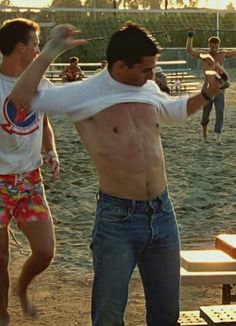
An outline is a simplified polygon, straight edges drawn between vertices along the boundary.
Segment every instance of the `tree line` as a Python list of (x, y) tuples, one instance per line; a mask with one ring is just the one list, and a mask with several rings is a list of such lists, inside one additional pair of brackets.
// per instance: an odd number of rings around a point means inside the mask
[[(198, 8), (199, 4), (199, 0), (191, 0), (187, 1), (181, 0), (81, 0), (52, 0), (50, 7), (58, 8), (62, 7), (67, 8), (81, 8), (85, 7), (90, 8), (96, 7), (97, 8), (108, 8), (119, 9), (123, 8), (128, 9), (166, 9), (177, 8), (181, 9), (194, 8)], [(1, 6), (12, 6), (12, 0), (1, 0), (0, 3)], [(232, 2), (229, 2), (225, 9), (234, 9)]]

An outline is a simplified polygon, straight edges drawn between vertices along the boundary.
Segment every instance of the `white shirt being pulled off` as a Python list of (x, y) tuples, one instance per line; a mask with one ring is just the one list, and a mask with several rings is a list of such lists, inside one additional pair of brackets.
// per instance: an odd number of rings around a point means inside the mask
[(31, 110), (49, 113), (67, 113), (73, 122), (84, 120), (95, 115), (103, 110), (108, 108), (115, 104), (122, 103), (135, 103), (135, 102), (151, 104), (156, 106), (159, 117), (159, 121), (163, 123), (172, 123), (186, 120), (188, 116), (186, 107), (188, 96), (179, 98), (171, 98), (160, 90), (154, 81), (149, 80), (141, 87), (127, 85), (116, 81), (111, 76), (106, 68), (102, 72), (82, 82), (76, 82), (48, 89), (41, 89), (34, 98), (31, 105)]

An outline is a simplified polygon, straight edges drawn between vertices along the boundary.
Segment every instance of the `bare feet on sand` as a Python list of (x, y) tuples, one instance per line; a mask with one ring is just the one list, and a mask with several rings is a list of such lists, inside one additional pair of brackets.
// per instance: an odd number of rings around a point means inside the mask
[(38, 313), (36, 308), (32, 305), (28, 298), (26, 293), (22, 293), (24, 294), (18, 292), (18, 295), (20, 302), (21, 307), (24, 315), (27, 316), (32, 317), (30, 318), (36, 319), (38, 317)]
[(18, 286), (15, 284), (12, 289), (13, 290), (12, 293), (19, 298), (20, 304), (24, 315), (31, 318), (35, 319), (38, 317), (38, 313), (37, 309), (33, 306), (28, 298), (27, 293), (24, 291), (20, 291)]

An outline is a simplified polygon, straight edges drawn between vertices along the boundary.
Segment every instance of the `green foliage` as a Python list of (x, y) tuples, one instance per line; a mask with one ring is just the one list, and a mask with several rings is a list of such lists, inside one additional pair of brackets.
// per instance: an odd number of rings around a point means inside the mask
[(1, 0), (0, 2), (0, 6), (11, 6), (12, 4), (10, 0)]
[[(28, 10), (23, 12), (17, 9), (10, 10), (1, 10), (0, 15), (0, 23), (7, 19), (22, 17), (33, 19), (41, 24), (41, 42), (42, 46), (46, 42), (50, 28), (57, 24), (69, 23), (76, 26), (81, 32), (81, 37), (89, 40), (89, 44), (81, 48), (68, 51), (57, 60), (67, 62), (69, 57), (74, 55), (80, 57), (81, 62), (99, 62), (105, 58), (105, 53), (108, 41), (113, 32), (122, 27), (124, 23), (129, 20), (137, 23), (146, 28), (158, 41), (163, 48), (185, 47), (186, 42), (187, 30), (192, 26), (196, 31), (194, 38), (194, 47), (203, 48), (208, 46), (207, 41), (209, 37), (218, 33), (221, 39), (222, 47), (234, 47), (236, 43), (236, 12), (221, 11), (219, 21), (220, 31), (216, 30), (217, 15), (215, 11), (207, 11), (199, 13), (178, 10), (174, 12), (162, 10), (154, 13), (148, 10), (135, 12), (126, 11), (106, 12), (94, 12), (89, 9), (86, 11), (70, 11), (42, 10), (38, 12)], [(59, 5), (59, 1), (64, 3), (66, 0), (53, 0)], [(76, 1), (77, 4), (81, 1)], [(67, 0), (72, 1), (76, 0)]]
[(70, 8), (75, 8), (82, 7), (82, 4), (80, 0), (53, 0), (51, 4), (51, 7), (55, 7), (55, 8), (59, 7)]

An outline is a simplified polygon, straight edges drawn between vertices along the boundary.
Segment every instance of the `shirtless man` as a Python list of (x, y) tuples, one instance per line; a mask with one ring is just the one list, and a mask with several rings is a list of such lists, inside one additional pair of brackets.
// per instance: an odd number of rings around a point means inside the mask
[[(147, 312), (146, 320), (148, 326), (178, 326), (179, 305), (180, 254), (179, 237), (175, 214), (168, 193), (163, 151), (160, 134), (160, 126), (163, 122), (168, 123), (184, 121), (219, 92), (219, 84), (214, 76), (210, 76), (207, 89), (191, 98), (183, 97), (174, 100), (160, 90), (153, 80), (153, 69), (156, 65), (156, 55), (158, 51), (155, 40), (144, 30), (132, 23), (127, 23), (123, 28), (113, 34), (108, 44), (106, 57), (109, 65), (101, 72), (80, 84), (76, 82), (66, 86), (55, 87), (52, 91), (40, 90), (34, 98), (38, 82), (50, 63), (58, 54), (66, 49), (84, 44), (84, 40), (74, 40), (75, 29), (71, 26), (59, 26), (54, 29), (53, 37), (47, 44), (39, 56), (20, 79), (10, 95), (14, 102), (35, 110), (42, 110), (49, 105), (50, 112), (68, 112), (76, 127), (96, 167), (99, 177), (99, 190), (97, 196), (96, 220), (93, 231), (91, 246), (94, 264), (94, 277), (92, 299), (92, 326), (124, 326), (124, 312), (128, 296), (128, 285), (135, 266), (139, 268), (144, 288)], [(21, 90), (26, 87), (26, 96), (21, 96)]]
[[(188, 33), (186, 47), (187, 53), (189, 53), (192, 57), (203, 60), (203, 71), (209, 70), (213, 70), (220, 74), (225, 73), (223, 66), (224, 59), (229, 58), (236, 56), (236, 50), (219, 50), (220, 45), (220, 41), (219, 37), (213, 36), (208, 39), (209, 50), (205, 52), (193, 49), (193, 39), (194, 33), (191, 29)], [(222, 144), (221, 136), (223, 125), (224, 114), (225, 102), (225, 93), (223, 88), (220, 93), (216, 96), (211, 99), (203, 108), (201, 124), (202, 125), (203, 139), (204, 142), (208, 143), (208, 139), (207, 126), (209, 122), (209, 119), (213, 104), (215, 105), (216, 119), (214, 129), (215, 137), (217, 144)], [(208, 58), (201, 58), (201, 54), (208, 54), (213, 58), (213, 61)], [(206, 83), (204, 83), (203, 88), (204, 88)]]

